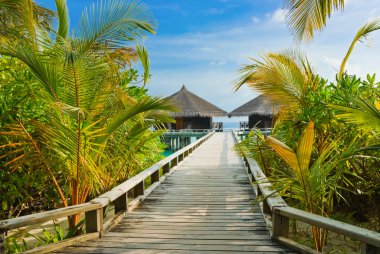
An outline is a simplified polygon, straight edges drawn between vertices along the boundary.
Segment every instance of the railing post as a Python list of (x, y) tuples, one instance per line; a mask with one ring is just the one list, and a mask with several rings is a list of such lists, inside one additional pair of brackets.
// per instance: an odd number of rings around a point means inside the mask
[(152, 184), (159, 181), (160, 177), (159, 173), (161, 172), (158, 170), (154, 172), (151, 176), (151, 184)]
[(115, 210), (115, 214), (122, 211), (127, 211), (128, 209), (128, 197), (127, 193), (125, 193), (122, 195), (114, 201)]
[(273, 233), (272, 237), (274, 238), (283, 237), (288, 238), (289, 236), (289, 218), (286, 217), (279, 214), (276, 207), (273, 207), (272, 220)]
[(263, 202), (263, 213), (267, 214), (271, 214), (272, 213), (270, 208), (266, 199), (264, 199)]
[(171, 168), (175, 167), (177, 165), (178, 161), (176, 160), (179, 158), (175, 157), (176, 158), (172, 159), (171, 164)]
[(377, 247), (364, 242), (361, 242), (361, 254), (380, 254), (380, 247)]
[(85, 212), (86, 232), (86, 233), (101, 232), (103, 229), (103, 208), (101, 208), (94, 210), (86, 212)]
[(136, 185), (133, 189), (134, 198), (135, 198), (141, 195), (144, 195), (145, 190), (144, 185), (144, 181), (141, 181), (140, 183)]
[(166, 163), (163, 167), (163, 173), (164, 175), (168, 173), (169, 173), (170, 169), (170, 167), (169, 163)]

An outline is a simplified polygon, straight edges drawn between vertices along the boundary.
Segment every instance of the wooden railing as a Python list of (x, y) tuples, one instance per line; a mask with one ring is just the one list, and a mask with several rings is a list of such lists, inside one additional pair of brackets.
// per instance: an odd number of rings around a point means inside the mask
[[(215, 133), (211, 132), (192, 144), (185, 147), (162, 160), (135, 176), (100, 196), (86, 203), (29, 215), (23, 216), (17, 218), (0, 221), (0, 232), (1, 236), (0, 243), (0, 253), (4, 252), (4, 248), (3, 244), (8, 230), (10, 230), (43, 223), (49, 221), (77, 214), (84, 214), (86, 233), (80, 236), (75, 237), (53, 244), (38, 247), (26, 252), (29, 253), (43, 253), (56, 250), (76, 243), (99, 237), (115, 225), (123, 218), (125, 212), (132, 209), (161, 183), (166, 177), (172, 173), (171, 169), (177, 166), (180, 162)], [(110, 205), (114, 205), (115, 216), (103, 223), (103, 209)], [(150, 178), (151, 185), (145, 189), (145, 181)], [(128, 202), (129, 191), (133, 192), (133, 200)]]
[[(272, 238), (273, 239), (293, 249), (302, 253), (320, 253), (306, 246), (300, 244), (294, 241), (289, 238), (289, 219), (293, 219), (299, 221), (343, 235), (361, 241), (361, 254), (380, 254), (380, 233), (375, 232), (325, 217), (314, 214), (288, 206), (284, 200), (274, 190), (270, 182), (257, 164), (255, 160), (245, 157), (243, 157), (247, 172), (257, 196), (262, 201), (260, 205)], [(235, 141), (238, 143), (238, 135), (234, 132)]]

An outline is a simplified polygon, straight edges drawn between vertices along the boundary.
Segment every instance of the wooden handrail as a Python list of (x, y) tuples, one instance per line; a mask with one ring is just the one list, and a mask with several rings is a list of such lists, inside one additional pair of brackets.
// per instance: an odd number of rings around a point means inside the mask
[[(141, 200), (140, 196), (144, 196), (145, 191), (149, 191), (144, 186), (144, 181), (150, 176), (152, 184), (150, 188), (155, 188), (164, 180), (163, 176), (160, 180), (160, 169), (163, 169), (163, 175), (165, 175), (180, 162), (214, 134), (214, 131), (209, 133), (195, 142), (181, 149), (153, 165), (140, 173), (117, 186), (111, 190), (86, 203), (52, 210), (43, 212), (0, 221), (0, 254), (2, 247), (2, 236), (9, 230), (41, 223), (56, 219), (81, 213), (85, 213), (86, 227), (86, 233), (99, 232), (99, 236), (103, 230), (103, 208), (114, 203), (115, 207), (115, 214), (128, 210), (128, 191), (133, 190), (135, 200), (139, 201)], [(153, 190), (151, 189), (149, 193)]]
[(285, 207), (274, 207), (273, 213), (290, 218), (323, 228), (333, 232), (347, 236), (369, 244), (380, 248), (380, 234), (376, 232), (365, 229), (349, 224), (332, 219), (311, 213), (291, 207), (287, 206)]
[[(272, 238), (294, 249), (303, 253), (316, 253), (316, 251), (293, 241), (289, 239), (289, 218), (293, 219), (346, 236), (353, 238), (361, 242), (361, 253), (364, 254), (380, 253), (380, 233), (375, 232), (352, 225), (314, 214), (288, 206), (282, 198), (274, 189), (271, 184), (256, 162), (256, 161), (243, 155), (243, 159), (247, 168), (247, 173), (253, 184), (255, 192), (258, 197), (263, 197), (262, 212), (266, 218), (268, 215), (272, 218), (268, 227), (270, 229)], [(236, 144), (239, 140), (237, 133), (233, 131)]]

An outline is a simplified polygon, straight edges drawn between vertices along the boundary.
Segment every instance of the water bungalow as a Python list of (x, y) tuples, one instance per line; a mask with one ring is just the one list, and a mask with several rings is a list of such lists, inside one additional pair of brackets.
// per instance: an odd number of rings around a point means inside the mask
[(264, 95), (261, 95), (257, 97), (230, 112), (228, 117), (235, 117), (248, 116), (249, 118), (248, 124), (249, 130), (255, 126), (258, 128), (272, 128), (274, 124), (274, 116), (279, 110), (279, 106), (274, 104), (269, 98)]
[(168, 126), (169, 129), (179, 130), (184, 129), (213, 129), (213, 124), (212, 117), (228, 116), (228, 113), (216, 106), (191, 92), (183, 85), (181, 89), (177, 92), (165, 98), (174, 104), (179, 110), (178, 112), (171, 112), (172, 117), (176, 119), (176, 123)]

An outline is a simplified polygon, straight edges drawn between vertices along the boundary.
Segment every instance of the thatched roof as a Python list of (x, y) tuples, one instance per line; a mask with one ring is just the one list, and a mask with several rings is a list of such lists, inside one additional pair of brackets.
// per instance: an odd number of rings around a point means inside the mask
[(227, 112), (212, 104), (196, 95), (191, 92), (183, 85), (180, 91), (177, 92), (170, 96), (166, 97), (171, 103), (180, 110), (177, 112), (172, 112), (172, 117), (193, 117), (197, 116), (204, 117), (223, 116), (227, 116), (228, 114)]
[(261, 95), (257, 97), (230, 112), (228, 117), (235, 116), (249, 116), (254, 114), (259, 115), (263, 115), (270, 116), (278, 112), (280, 107), (279, 105), (275, 105), (269, 98), (263, 95)]

